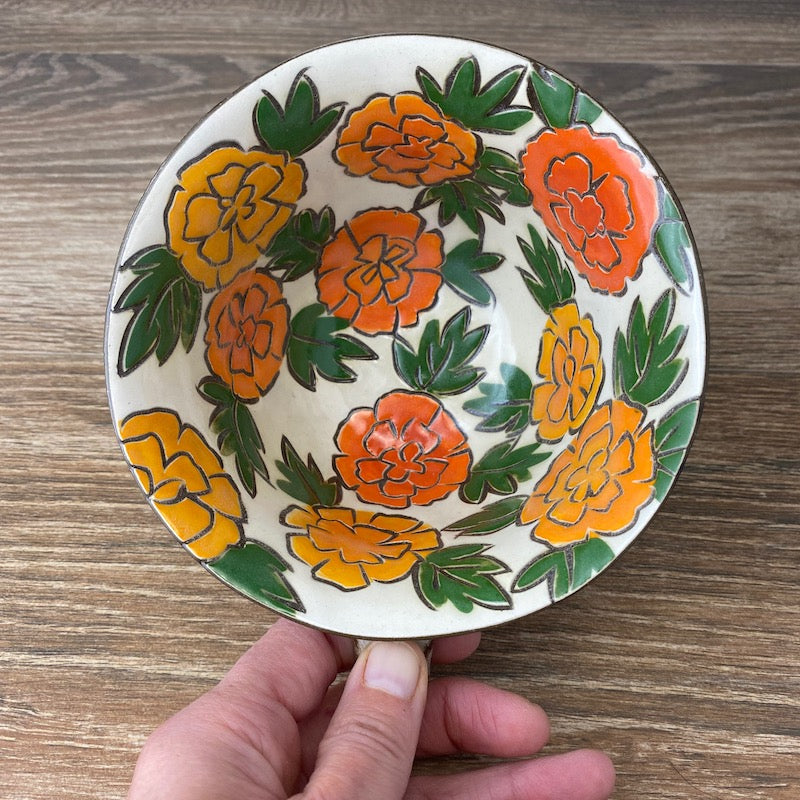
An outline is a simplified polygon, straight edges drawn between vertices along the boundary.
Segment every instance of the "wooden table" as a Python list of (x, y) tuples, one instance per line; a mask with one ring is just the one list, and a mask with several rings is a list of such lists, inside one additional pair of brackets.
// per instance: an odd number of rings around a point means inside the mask
[(471, 35), (532, 56), (580, 82), (638, 135), (670, 178), (691, 222), (704, 266), (711, 335), (706, 407), (686, 468), (655, 522), (615, 566), (576, 596), (511, 626), (488, 631), (478, 654), (451, 670), (517, 691), (543, 704), (553, 719), (550, 753), (585, 745), (607, 749), (618, 768), (617, 800), (787, 799), (800, 797), (800, 493), (798, 220), (800, 216), (800, 5), (788, 0), (647, 3), (610, 0), (583, 2), (434, 3), (328, 2), (47, 2), (0, 2), (0, 375), (0, 509), (3, 535), (0, 553), (0, 796), (9, 799), (123, 797), (138, 750), (151, 728), (212, 685), (274, 618), (199, 572), (151, 514), (120, 456), (107, 408), (102, 349), (106, 298), (119, 243), (138, 198), (158, 165), (198, 117), (233, 90), (291, 55), (336, 39), (390, 30)]

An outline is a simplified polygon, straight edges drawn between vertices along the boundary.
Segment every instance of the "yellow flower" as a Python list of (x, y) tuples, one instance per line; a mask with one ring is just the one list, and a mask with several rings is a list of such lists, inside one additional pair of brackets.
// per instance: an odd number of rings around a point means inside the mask
[(537, 370), (546, 381), (536, 386), (533, 393), (532, 420), (538, 424), (538, 436), (545, 441), (557, 441), (569, 432), (578, 430), (592, 410), (603, 379), (603, 367), (598, 336), (589, 317), (581, 317), (575, 302), (570, 302), (553, 309), (542, 334), (540, 355)]
[(178, 256), (185, 271), (209, 291), (229, 284), (242, 270), (252, 267), (293, 213), (297, 201), (304, 191), (305, 169), (285, 155), (256, 148), (246, 151), (230, 145), (214, 149), (182, 169), (166, 215), (168, 245)]
[(547, 473), (537, 485), (520, 513), (521, 524), (534, 523), (533, 536), (554, 546), (563, 546), (581, 541), (594, 534), (620, 534), (633, 523), (639, 511), (652, 498), (655, 473), (652, 426), (642, 427), (644, 416), (642, 411), (619, 400), (611, 400), (599, 407), (588, 419), (574, 441), (552, 462)]
[(289, 546), (294, 555), (312, 568), (315, 577), (345, 590), (363, 589), (373, 581), (388, 583), (404, 578), (421, 559), (441, 546), (438, 531), (411, 517), (348, 509), (343, 507), (324, 507), (302, 508), (295, 506), (287, 510), (283, 518), (285, 523), (304, 532), (288, 534)]
[(120, 436), (126, 456), (136, 476), (154, 507), (176, 536), (194, 556), (204, 560), (219, 556), (230, 546), (238, 544), (242, 540), (245, 515), (237, 488), (226, 472), (218, 455), (211, 449), (197, 430), (188, 425), (183, 425), (173, 411), (155, 410), (131, 415), (120, 426)]

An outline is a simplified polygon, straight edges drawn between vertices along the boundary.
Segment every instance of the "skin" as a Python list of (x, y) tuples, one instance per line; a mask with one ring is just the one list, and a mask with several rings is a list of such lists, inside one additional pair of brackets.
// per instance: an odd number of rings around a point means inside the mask
[[(614, 768), (603, 752), (582, 750), (530, 759), (548, 740), (549, 724), (543, 709), (518, 696), (472, 680), (443, 677), (429, 682), (425, 656), (415, 644), (383, 643), (370, 645), (355, 661), (352, 642), (282, 620), (246, 652), (216, 687), (168, 720), (151, 735), (140, 754), (127, 800), (360, 800), (434, 800), (607, 800), (613, 790)], [(411, 776), (414, 758), (474, 753), (516, 760), (467, 773), (438, 776)], [(432, 658), (440, 664), (462, 660), (478, 647), (479, 633), (436, 641)], [(348, 680), (335, 682), (338, 674), (349, 670)]]

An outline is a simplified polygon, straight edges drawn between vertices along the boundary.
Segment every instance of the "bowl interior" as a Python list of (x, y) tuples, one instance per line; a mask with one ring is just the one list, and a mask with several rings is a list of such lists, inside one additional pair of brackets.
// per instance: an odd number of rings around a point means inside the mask
[(122, 245), (108, 309), (106, 352), (110, 403), (124, 454), (154, 510), (186, 549), (210, 572), (245, 595), (301, 622), (363, 638), (422, 638), (487, 627), (534, 611), (573, 592), (610, 564), (650, 520), (671, 485), (686, 454), (699, 412), (705, 368), (705, 329), (700, 274), (688, 225), (665, 178), (629, 132), (569, 79), (515, 54), (471, 41), (419, 36), (388, 36), (347, 41), (299, 56), (247, 85), (204, 118), (165, 161), (139, 204)]

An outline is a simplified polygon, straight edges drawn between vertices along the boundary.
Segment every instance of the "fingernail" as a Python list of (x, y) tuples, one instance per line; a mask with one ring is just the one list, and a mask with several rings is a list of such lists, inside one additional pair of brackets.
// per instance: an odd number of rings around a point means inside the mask
[(418, 685), (421, 667), (421, 660), (409, 644), (390, 642), (376, 642), (369, 647), (363, 680), (366, 686), (383, 691), (400, 699), (411, 699)]

